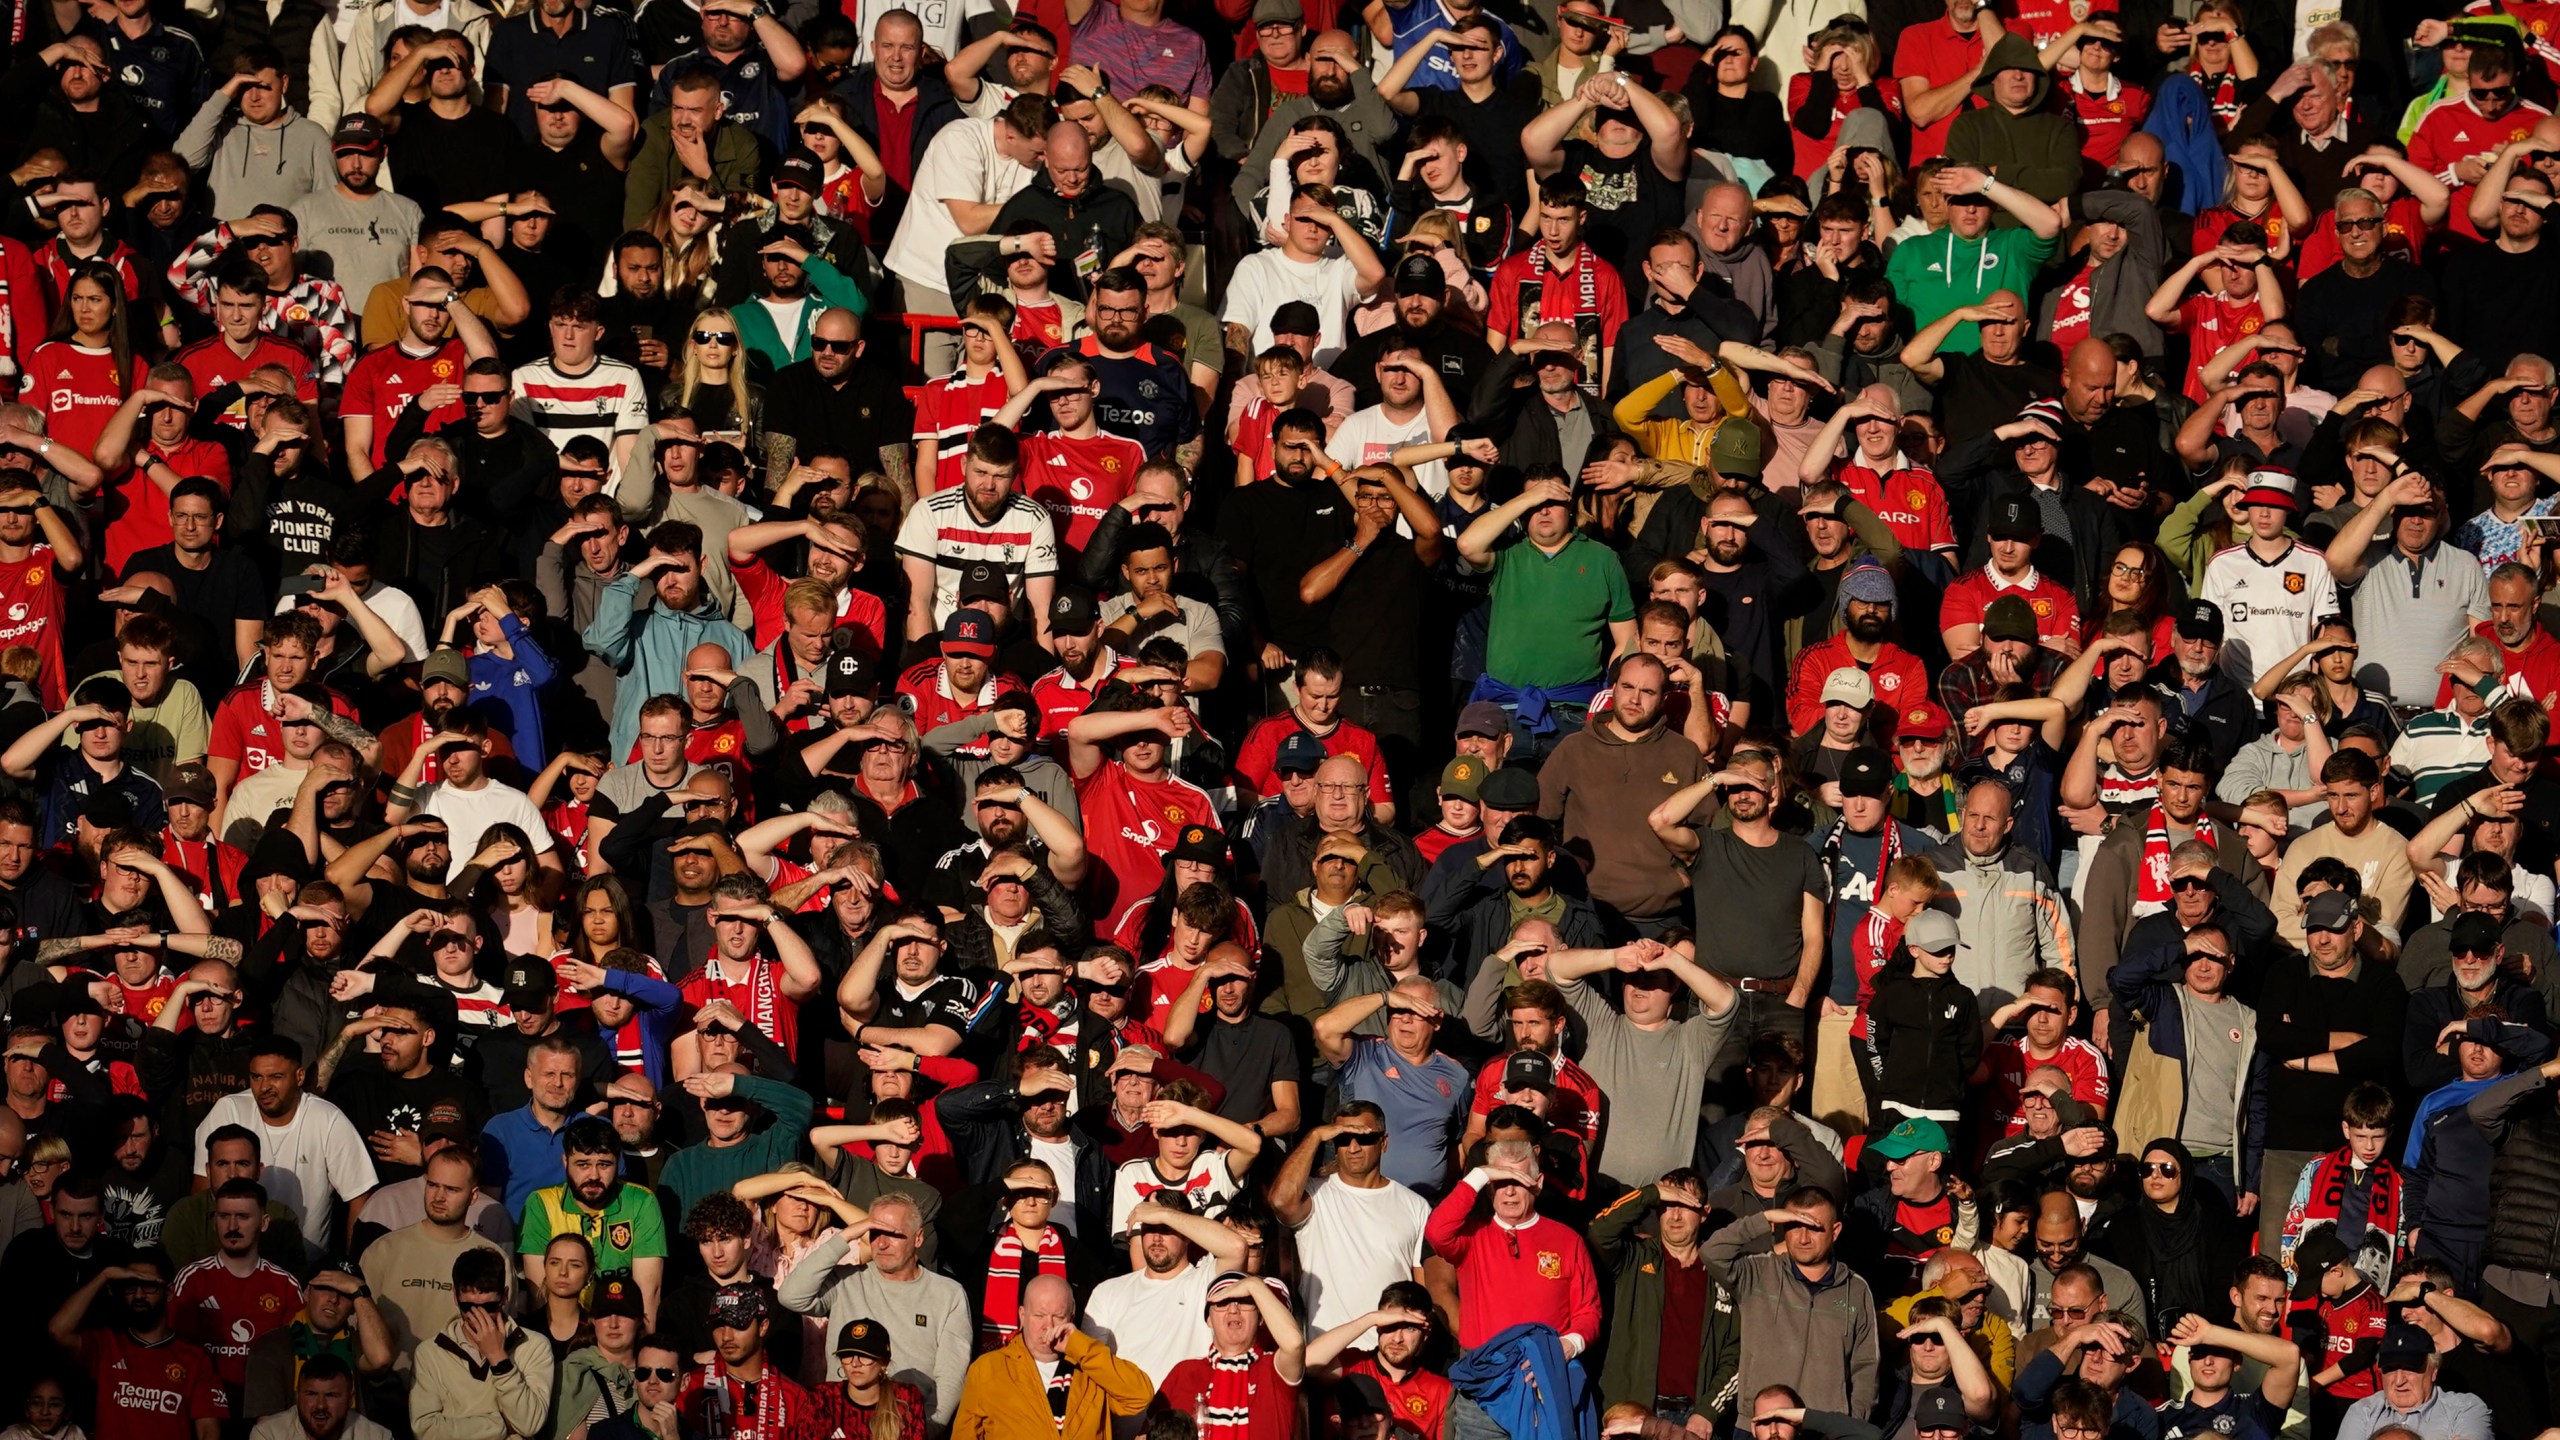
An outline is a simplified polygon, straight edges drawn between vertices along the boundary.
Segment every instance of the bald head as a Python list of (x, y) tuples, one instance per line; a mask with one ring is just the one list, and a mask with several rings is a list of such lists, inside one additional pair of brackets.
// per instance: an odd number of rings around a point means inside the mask
[(1060, 196), (1072, 197), (1080, 195), (1090, 186), (1092, 174), (1090, 141), (1081, 126), (1075, 122), (1061, 120), (1047, 131), (1044, 166), (1052, 186)]
[(2094, 423), (2113, 402), (2117, 363), (2113, 350), (2105, 341), (2093, 337), (2079, 341), (2066, 357), (2063, 400), (2067, 414), (2084, 425)]
[(1310, 45), (1310, 54), (1335, 58), (1347, 64), (1356, 62), (1357, 48), (1354, 39), (1348, 32), (1340, 29), (1328, 29), (1317, 34)]

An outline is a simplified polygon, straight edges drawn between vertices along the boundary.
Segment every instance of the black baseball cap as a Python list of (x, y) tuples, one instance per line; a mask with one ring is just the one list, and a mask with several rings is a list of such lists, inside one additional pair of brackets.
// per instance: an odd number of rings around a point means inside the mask
[(2221, 608), (2216, 602), (2198, 597), (2189, 601), (2180, 611), (2175, 626), (2176, 634), (2181, 638), (2221, 643), (2225, 637), (2225, 619)]
[(879, 688), (879, 679), (869, 663), (860, 653), (848, 650), (837, 655), (828, 662), (825, 679), (826, 695), (831, 698), (846, 696), (877, 696)]
[(1393, 282), (1395, 296), (1416, 295), (1445, 296), (1447, 283), (1445, 273), (1437, 261), (1429, 256), (1417, 253), (1406, 256), (1396, 267)]
[(1883, 798), (1891, 789), (1892, 766), (1882, 751), (1874, 746), (1861, 746), (1849, 752), (1844, 759), (1838, 782), (1845, 797)]
[(1080, 587), (1066, 586), (1057, 590), (1051, 603), (1051, 629), (1054, 634), (1086, 635), (1101, 621), (1098, 602), (1092, 594)]

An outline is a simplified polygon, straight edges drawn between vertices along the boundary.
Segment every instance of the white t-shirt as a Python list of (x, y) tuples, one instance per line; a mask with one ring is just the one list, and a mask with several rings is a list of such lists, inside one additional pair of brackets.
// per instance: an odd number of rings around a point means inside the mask
[(1328, 367), (1346, 345), (1345, 318), (1361, 296), (1357, 272), (1348, 259), (1331, 255), (1311, 263), (1296, 262), (1278, 249), (1265, 249), (1244, 258), (1230, 277), (1224, 321), (1252, 329), (1252, 351), (1257, 354), (1274, 343), (1269, 323), (1279, 307), (1293, 301), (1305, 301), (1315, 308), (1321, 326), (1313, 363)]
[(1348, 1322), (1374, 1309), (1385, 1286), (1410, 1279), (1421, 1263), (1424, 1231), (1431, 1207), (1417, 1192), (1393, 1180), (1376, 1189), (1353, 1188), (1328, 1175), (1314, 1179), (1306, 1189), (1312, 1212), (1294, 1231), (1301, 1258), (1301, 1287), (1307, 1294), (1314, 1333)]
[(1076, 1190), (1075, 1176), (1077, 1172), (1074, 1146), (1064, 1141), (1043, 1140), (1035, 1136), (1031, 1138), (1031, 1158), (1046, 1163), (1058, 1183), (1059, 1197), (1051, 1216), (1052, 1223), (1070, 1231), (1077, 1231)]
[(1138, 1157), (1121, 1164), (1114, 1173), (1110, 1235), (1117, 1237), (1128, 1233), (1130, 1212), (1143, 1200), (1164, 1189), (1182, 1190), (1194, 1213), (1210, 1213), (1223, 1208), (1224, 1202), (1237, 1194), (1237, 1186), (1228, 1164), (1228, 1152), (1222, 1148), (1204, 1148), (1180, 1184), (1168, 1185), (1157, 1170), (1152, 1157)]
[[(1327, 455), (1345, 467), (1388, 463), (1395, 450), (1407, 446), (1433, 442), (1427, 410), (1418, 410), (1409, 422), (1398, 423), (1381, 404), (1354, 412), (1336, 430), (1326, 446)], [(1446, 493), (1448, 485), (1444, 461), (1433, 461), (1412, 471), (1413, 481), (1435, 501)]]
[(1211, 1261), (1205, 1257), (1169, 1279), (1154, 1279), (1141, 1268), (1097, 1285), (1087, 1303), (1081, 1329), (1110, 1345), (1116, 1356), (1146, 1371), (1151, 1383), (1159, 1387), (1178, 1363), (1206, 1354), (1214, 1341), (1206, 1320), (1205, 1300), (1213, 1273)]
[(511, 823), (523, 829), (537, 855), (553, 849), (551, 832), (524, 792), (490, 778), (478, 789), (468, 792), (442, 781), (423, 787), (414, 813), (442, 818), (448, 826), (452, 853), (447, 880), (459, 875), (479, 847), (487, 830), (498, 823)]
[(918, 201), (907, 206), (884, 260), (885, 267), (914, 285), (935, 294), (945, 294), (948, 281), (944, 268), (945, 251), (965, 237), (948, 206), (938, 202), (949, 198), (998, 206), (1030, 183), (1033, 172), (996, 151), (993, 120), (966, 120), (943, 127), (917, 163), (911, 193)]
[(2242, 688), (2252, 687), (2264, 668), (2281, 662), (2310, 637), (2317, 619), (2340, 610), (2336, 585), (2322, 552), (2298, 543), (2273, 563), (2262, 560), (2244, 543), (2219, 551), (2208, 563), (2200, 596), (2216, 602), (2225, 616), (2225, 638), (2220, 667)]
[(999, 14), (989, 0), (860, 0), (857, 22), (859, 34), (858, 63), (871, 64), (877, 60), (871, 48), (879, 17), (893, 10), (908, 11), (916, 18), (923, 32), (923, 40), (943, 56), (956, 56), (968, 41), (963, 22), (976, 16)]
[(291, 1119), (279, 1126), (264, 1120), (251, 1093), (245, 1090), (217, 1099), (195, 1132), (194, 1173), (206, 1173), (208, 1135), (226, 1125), (240, 1125), (259, 1137), (263, 1166), (261, 1180), (271, 1199), (285, 1205), (300, 1217), (303, 1236), (316, 1249), (325, 1249), (332, 1233), (332, 1200), (359, 1197), (372, 1189), (379, 1181), (364, 1140), (339, 1108), (321, 1096), (303, 1093)]

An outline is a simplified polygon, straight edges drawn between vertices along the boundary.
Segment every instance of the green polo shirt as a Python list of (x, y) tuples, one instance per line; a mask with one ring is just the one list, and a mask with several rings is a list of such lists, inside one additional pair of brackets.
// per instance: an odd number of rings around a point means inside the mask
[(663, 1258), (667, 1255), (666, 1233), (660, 1204), (651, 1189), (626, 1181), (617, 1187), (602, 1212), (586, 1210), (565, 1185), (542, 1188), (528, 1198), (520, 1228), (519, 1254), (541, 1255), (556, 1235), (573, 1231), (586, 1237), (595, 1252), (594, 1271), (599, 1274), (630, 1270), (635, 1257)]
[(1608, 625), (1633, 620), (1634, 604), (1621, 561), (1607, 546), (1578, 533), (1551, 557), (1524, 538), (1499, 552), (1492, 573), (1487, 674), (1512, 687), (1551, 689), (1592, 681), (1603, 673), (1611, 648)]

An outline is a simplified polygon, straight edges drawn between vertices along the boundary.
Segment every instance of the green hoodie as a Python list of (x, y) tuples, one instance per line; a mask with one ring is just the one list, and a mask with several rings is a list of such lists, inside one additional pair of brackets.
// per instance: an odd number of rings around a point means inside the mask
[[(1886, 275), (1898, 298), (1909, 308), (1915, 327), (1923, 328), (1963, 305), (1976, 304), (2004, 288), (2025, 299), (2033, 294), (2038, 269), (2057, 251), (2057, 243), (2021, 227), (1988, 230), (1978, 239), (1966, 240), (1948, 228), (1900, 242), (1889, 258)], [(1939, 347), (1940, 354), (1973, 353), (1981, 348), (1978, 327), (1970, 321), (1958, 326)]]
[[(2070, 118), (2045, 108), (2052, 86), (2032, 44), (2013, 31), (1993, 45), (1973, 90), (1980, 105), (1956, 117), (1947, 134), (1946, 155), (1955, 161), (1983, 169), (2005, 183), (2050, 204), (2074, 192), (2083, 175), (2079, 138)], [(2011, 69), (2029, 70), (2037, 77), (2033, 102), (2024, 114), (2011, 114), (1992, 97), (1997, 73)], [(2004, 213), (1997, 222), (2006, 230), (2016, 222)]]

